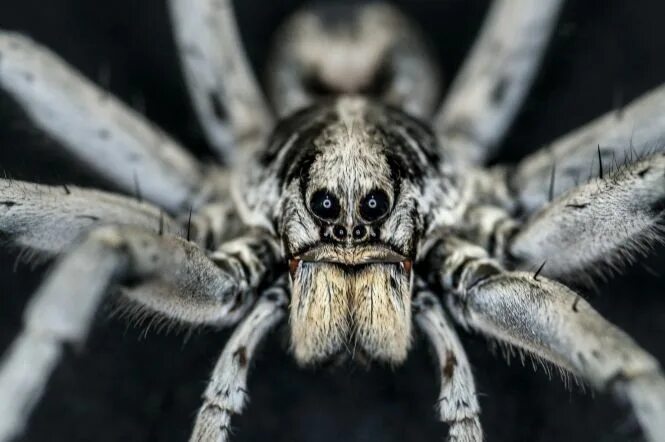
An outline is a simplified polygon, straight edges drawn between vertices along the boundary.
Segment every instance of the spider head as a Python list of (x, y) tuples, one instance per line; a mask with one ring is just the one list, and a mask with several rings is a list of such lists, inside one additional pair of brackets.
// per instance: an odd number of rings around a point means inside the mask
[(307, 363), (325, 359), (347, 350), (390, 362), (399, 362), (405, 358), (411, 339), (411, 307), (412, 265), (423, 229), (423, 220), (419, 211), (424, 179), (437, 164), (427, 162), (429, 146), (417, 144), (431, 141), (427, 130), (400, 112), (358, 98), (346, 97), (297, 115), (301, 123), (291, 129), (274, 162), (284, 190), (277, 211), (277, 226), (285, 247), (292, 283), (291, 327), (293, 351), (300, 362)]

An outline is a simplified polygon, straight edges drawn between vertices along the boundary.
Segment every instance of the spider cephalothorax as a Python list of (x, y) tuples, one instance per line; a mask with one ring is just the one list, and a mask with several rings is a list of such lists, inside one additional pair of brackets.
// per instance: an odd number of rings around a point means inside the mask
[[(631, 256), (659, 238), (665, 198), (665, 153), (652, 147), (665, 135), (665, 93), (662, 88), (625, 108), (618, 117), (612, 113), (513, 166), (482, 167), (503, 137), (531, 81), (561, 3), (557, 0), (496, 0), (478, 42), (438, 111), (431, 115), (438, 96), (438, 70), (414, 26), (394, 9), (382, 4), (320, 6), (298, 13), (280, 33), (268, 75), (274, 110), (265, 103), (242, 53), (228, 0), (170, 0), (177, 41), (193, 103), (211, 146), (232, 164), (232, 173), (217, 166), (204, 166), (146, 120), (92, 84), (43, 47), (19, 35), (0, 31), (0, 87), (19, 103), (35, 123), (91, 168), (125, 192), (137, 191), (146, 201), (64, 185), (56, 187), (0, 179), (0, 239), (58, 262), (26, 309), (24, 327), (0, 365), (0, 442), (19, 434), (66, 344), (83, 341), (104, 295), (119, 293), (137, 310), (196, 325), (238, 325), (217, 362), (196, 420), (192, 441), (228, 441), (231, 416), (241, 412), (247, 401), (246, 377), (257, 343), (287, 315), (291, 350), (302, 365), (348, 355), (397, 364), (405, 359), (418, 329), (431, 343), (438, 360), (441, 390), (437, 408), (454, 441), (481, 441), (480, 409), (470, 364), (450, 321), (538, 357), (627, 399), (650, 441), (665, 441), (665, 380), (658, 362), (563, 283)], [(590, 170), (588, 158), (598, 159), (586, 185), (577, 180)], [(626, 164), (613, 170), (606, 160), (623, 156)]]
[(444, 171), (433, 134), (419, 122), (399, 111), (361, 97), (342, 97), (304, 110), (279, 125), (267, 151), (260, 156), (260, 163), (267, 169), (256, 179), (275, 183), (273, 193), (264, 195), (265, 200), (253, 202), (256, 206), (271, 208), (264, 216), (270, 219), (282, 241), (293, 284), (291, 313), (292, 343), (298, 361), (310, 362), (330, 356), (344, 348), (367, 353), (374, 358), (397, 362), (405, 359), (411, 338), (411, 318), (412, 268), (419, 242), (433, 213), (458, 207), (456, 189), (451, 174)]

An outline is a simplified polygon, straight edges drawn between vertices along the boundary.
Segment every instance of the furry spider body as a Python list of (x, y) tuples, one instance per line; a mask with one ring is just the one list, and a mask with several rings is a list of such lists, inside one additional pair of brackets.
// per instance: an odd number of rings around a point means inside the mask
[(404, 361), (411, 339), (411, 269), (424, 233), (443, 218), (453, 219), (464, 204), (451, 171), (447, 171), (438, 151), (434, 135), (418, 121), (401, 112), (359, 97), (345, 97), (304, 109), (278, 126), (272, 138), (271, 147), (259, 156), (260, 172), (238, 189), (253, 189), (269, 183), (265, 192), (249, 192), (254, 198), (247, 198), (241, 211), (249, 213), (258, 225), (272, 226), (283, 244), (284, 253), (289, 263), (292, 282), (292, 306), (291, 311), (292, 343), (296, 358), (305, 363), (328, 357), (347, 346), (372, 357), (393, 362)]
[[(0, 32), (0, 84), (37, 124), (81, 160), (126, 192), (138, 188), (148, 202), (67, 186), (58, 188), (6, 180), (0, 183), (0, 231), (12, 244), (59, 260), (25, 312), (25, 328), (6, 353), (0, 368), (0, 441), (19, 435), (66, 344), (83, 340), (102, 297), (117, 291), (142, 309), (179, 321), (220, 326), (238, 325), (213, 371), (192, 435), (192, 441), (227, 441), (232, 417), (245, 407), (247, 371), (259, 341), (287, 316), (291, 349), (298, 363), (309, 364), (348, 356), (397, 364), (406, 359), (416, 328), (431, 342), (440, 367), (441, 391), (438, 406), (441, 420), (450, 424), (449, 440), (481, 441), (480, 411), (470, 365), (450, 320), (549, 362), (629, 401), (649, 441), (665, 441), (665, 383), (659, 363), (562, 283), (583, 268), (597, 268), (656, 240), (665, 200), (665, 155), (648, 150), (664, 131), (665, 93), (659, 89), (625, 109), (619, 122), (610, 114), (514, 166), (480, 167), (500, 141), (530, 83), (560, 5), (558, 1), (497, 0), (477, 44), (440, 110), (435, 112), (439, 73), (416, 29), (394, 9), (380, 4), (320, 7), (298, 13), (286, 25), (274, 52), (269, 86), (278, 123), (263, 100), (242, 53), (229, 3), (221, 0), (170, 1), (175, 32), (193, 102), (212, 147), (235, 164), (232, 172), (201, 164), (152, 125), (76, 73), (54, 55), (20, 35)], [(620, 154), (629, 145), (640, 156), (613, 173), (603, 171), (604, 156)], [(587, 171), (589, 153), (598, 146), (598, 175), (579, 187), (571, 177)]]

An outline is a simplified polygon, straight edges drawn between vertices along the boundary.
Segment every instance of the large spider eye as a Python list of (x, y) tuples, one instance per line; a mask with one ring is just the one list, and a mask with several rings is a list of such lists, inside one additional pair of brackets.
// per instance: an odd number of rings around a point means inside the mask
[(310, 202), (310, 209), (319, 218), (327, 220), (335, 220), (339, 216), (340, 210), (340, 205), (338, 200), (336, 197), (326, 190), (317, 190), (312, 196)]
[(375, 189), (364, 197), (360, 204), (360, 214), (365, 221), (373, 222), (381, 218), (387, 214), (389, 210), (389, 197), (385, 192), (379, 189)]

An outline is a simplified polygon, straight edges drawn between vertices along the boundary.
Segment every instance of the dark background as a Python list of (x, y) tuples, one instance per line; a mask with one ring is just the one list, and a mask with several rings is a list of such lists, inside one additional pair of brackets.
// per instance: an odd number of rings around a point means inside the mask
[[(25, 441), (181, 441), (187, 438), (207, 377), (229, 334), (204, 329), (187, 340), (184, 335), (158, 333), (109, 317), (106, 307), (83, 351), (69, 353), (54, 375), (47, 393), (31, 419)], [(257, 360), (249, 382), (251, 402), (245, 414), (235, 420), (236, 441), (442, 441), (447, 428), (436, 421), (433, 406), (439, 386), (423, 343), (418, 344), (405, 366), (395, 369), (380, 367), (301, 370), (284, 351), (284, 332), (272, 336)], [(525, 153), (658, 85), (665, 77), (665, 2), (610, 0), (600, 2), (568, 1), (538, 80), (505, 145), (499, 161), (514, 161)], [(0, 0), (0, 27), (26, 32), (151, 118), (204, 159), (210, 157), (187, 100), (174, 51), (165, 4), (156, 0), (21, 0)], [(560, 380), (516, 363), (507, 367), (502, 356), (492, 355), (482, 337), (462, 333), (481, 393), (482, 419), (488, 441), (610, 441), (637, 440), (636, 423), (609, 395), (585, 393), (578, 388), (566, 389)], [(665, 261), (665, 248), (659, 246), (653, 255), (596, 291), (585, 293), (602, 313), (624, 329), (660, 360), (665, 362), (665, 280), (659, 275)], [(6, 97), (0, 95), (0, 169), (13, 177), (47, 182), (107, 187), (57, 154), (57, 146), (36, 131)], [(422, 25), (438, 52), (448, 80), (452, 77), (473, 39), (485, 11), (487, 2), (418, 0), (397, 2)], [(5, 349), (19, 328), (22, 308), (43, 277), (45, 266), (15, 265), (17, 254), (0, 250), (0, 348)], [(243, 36), (256, 69), (262, 71), (272, 33), (279, 22), (301, 2), (236, 1)]]

